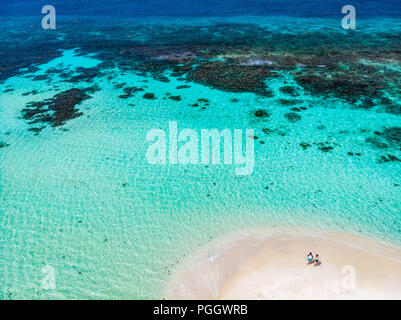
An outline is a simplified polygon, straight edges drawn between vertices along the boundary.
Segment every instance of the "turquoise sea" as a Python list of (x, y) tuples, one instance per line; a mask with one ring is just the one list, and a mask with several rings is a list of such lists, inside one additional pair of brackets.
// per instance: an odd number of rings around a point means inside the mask
[[(0, 204), (0, 299), (159, 299), (174, 270), (202, 247), (225, 236), (239, 231), (297, 226), (307, 229), (338, 230), (373, 238), (397, 246), (401, 244), (401, 15), (396, 2), (385, 2), (381, 16), (369, 15), (370, 10), (360, 2), (362, 17), (357, 19), (357, 30), (342, 30), (341, 25), (341, 1), (334, 1), (323, 11), (306, 7), (281, 12), (276, 0), (271, 2), (272, 13), (268, 14), (263, 2), (257, 1), (253, 10), (243, 1), (208, 6), (190, 0), (185, 8), (173, 7), (166, 11), (157, 2), (132, 8), (132, 2), (120, 0), (111, 14), (87, 9), (79, 13), (79, 2), (58, 1), (57, 30), (42, 30), (39, 1), (34, 1), (21, 12), (16, 4), (0, 7)], [(176, 121), (179, 129), (254, 129), (255, 167), (252, 175), (238, 176), (231, 165), (150, 165), (146, 159), (146, 133), (152, 129), (168, 130), (169, 121)], [(42, 285), (50, 267), (54, 272), (55, 286), (50, 288)], [(155, 7), (166, 14), (152, 14)]]

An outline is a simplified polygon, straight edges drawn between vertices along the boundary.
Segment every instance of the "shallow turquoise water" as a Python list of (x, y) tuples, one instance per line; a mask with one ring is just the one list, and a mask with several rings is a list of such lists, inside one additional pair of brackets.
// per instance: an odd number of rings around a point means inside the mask
[[(289, 98), (278, 90), (285, 84), (296, 85), (290, 73), (268, 81), (275, 97), (261, 97), (251, 93), (229, 93), (191, 82), (190, 88), (176, 89), (184, 82), (167, 74), (169, 83), (156, 80), (149, 76), (125, 72), (116, 67), (112, 71), (117, 75), (112, 81), (104, 77), (92, 79), (101, 88), (78, 106), (84, 115), (66, 123), (62, 128), (46, 127), (38, 136), (30, 132), (21, 112), (27, 102), (50, 98), (60, 91), (86, 85), (79, 83), (72, 86), (54, 74), (51, 82), (30, 79), (23, 74), (8, 78), (0, 87), (2, 92), (11, 86), (14, 90), (0, 95), (0, 135), (9, 146), (0, 150), (1, 204), (0, 211), (1, 299), (19, 299), (28, 298), (79, 298), (122, 299), (160, 298), (173, 269), (203, 245), (219, 237), (242, 230), (278, 226), (301, 226), (345, 231), (377, 238), (401, 246), (400, 229), (401, 197), (400, 164), (396, 162), (377, 163), (378, 151), (364, 142), (372, 131), (401, 125), (399, 116), (376, 111), (355, 109), (343, 101), (313, 96), (301, 88), (300, 106), (307, 106), (300, 121), (292, 123), (282, 117), (288, 110), (278, 103), (278, 98)], [(176, 165), (154, 166), (147, 164), (145, 156), (149, 144), (145, 139), (147, 131), (156, 127), (167, 130), (169, 121), (177, 121), (179, 129), (190, 128), (198, 130), (208, 128), (255, 128), (255, 170), (251, 176), (236, 176), (233, 166)], [(93, 56), (79, 56), (75, 50), (65, 50), (62, 56), (39, 66), (34, 75), (42, 75), (50, 68), (58, 66), (74, 71), (79, 67), (96, 66), (100, 61)], [(113, 83), (125, 83), (130, 86), (146, 86), (146, 91), (154, 92), (158, 100), (144, 100), (141, 93), (128, 99), (119, 99), (122, 89), (116, 89)], [(54, 267), (56, 274), (56, 288), (48, 291), (41, 286), (44, 266)], [(335, 149), (324, 154), (314, 145), (304, 151), (299, 145), (303, 141), (315, 143), (328, 141)], [(252, 113), (261, 108), (269, 110), (273, 115), (267, 120), (251, 117)], [(210, 106), (204, 110), (191, 107), (200, 98), (210, 99)], [(181, 96), (181, 102), (168, 99), (167, 93)], [(38, 93), (33, 97), (22, 93), (37, 89)], [(360, 152), (361, 156), (348, 157), (347, 152)], [(268, 136), (261, 130), (267, 127), (272, 131)]]

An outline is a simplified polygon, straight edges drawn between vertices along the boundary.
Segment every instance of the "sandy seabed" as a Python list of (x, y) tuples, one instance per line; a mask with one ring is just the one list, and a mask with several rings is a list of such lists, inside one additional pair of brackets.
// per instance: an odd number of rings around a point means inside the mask
[[(310, 232), (306, 234), (296, 231), (283, 230), (267, 235), (263, 232), (253, 232), (222, 240), (205, 248), (176, 271), (165, 291), (165, 299), (401, 299), (401, 249), (370, 239), (338, 232)], [(315, 256), (317, 252), (322, 262), (320, 266), (307, 265), (306, 256), (311, 250)]]

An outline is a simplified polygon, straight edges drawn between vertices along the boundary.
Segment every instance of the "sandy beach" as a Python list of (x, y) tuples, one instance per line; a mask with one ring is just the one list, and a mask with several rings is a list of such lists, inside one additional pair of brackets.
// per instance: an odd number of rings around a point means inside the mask
[[(286, 231), (269, 235), (259, 233), (239, 236), (235, 239), (225, 240), (212, 245), (179, 269), (173, 277), (165, 292), (166, 299), (401, 299), (401, 249), (367, 239), (343, 233), (305, 234)], [(322, 262), (320, 266), (306, 265), (306, 255), (311, 251), (318, 254)]]

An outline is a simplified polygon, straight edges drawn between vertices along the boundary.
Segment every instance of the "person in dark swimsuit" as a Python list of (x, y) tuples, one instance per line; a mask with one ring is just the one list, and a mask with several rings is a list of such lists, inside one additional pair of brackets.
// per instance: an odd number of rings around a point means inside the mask
[(319, 263), (321, 263), (319, 259), (319, 255), (317, 253), (314, 261), (315, 262), (314, 266), (317, 266), (321, 264)]

